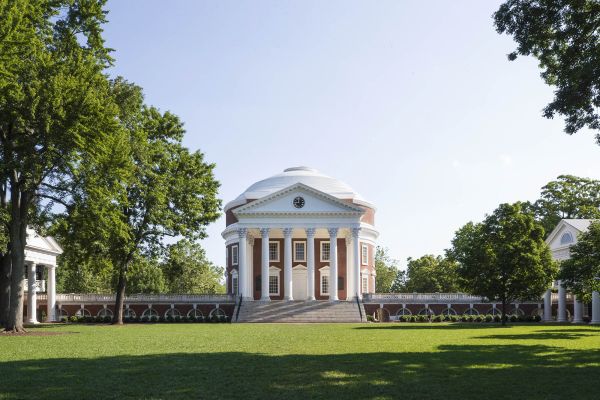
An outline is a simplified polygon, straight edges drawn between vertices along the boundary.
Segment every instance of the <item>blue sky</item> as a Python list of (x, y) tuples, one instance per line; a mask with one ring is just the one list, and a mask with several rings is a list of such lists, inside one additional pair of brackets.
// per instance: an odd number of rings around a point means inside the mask
[[(599, 178), (600, 146), (595, 145), (592, 133), (583, 131), (571, 137), (563, 133), (563, 121), (543, 119), (540, 111), (552, 99), (552, 89), (542, 82), (534, 58), (508, 62), (505, 55), (515, 48), (511, 38), (495, 33), (491, 17), (500, 1), (407, 2), (401, 1), (195, 1), (113, 0), (108, 3), (107, 45), (115, 49), (116, 65), (112, 72), (143, 86), (148, 103), (180, 115), (187, 129), (186, 146), (203, 151), (208, 161), (214, 162), (224, 204), (254, 182), (277, 173), (290, 166), (308, 165), (346, 182), (378, 207), (376, 224), (381, 233), (379, 242), (404, 266), (406, 258), (439, 253), (447, 248), (455, 230), (470, 220), (479, 220), (502, 202), (537, 199), (540, 187), (562, 173)], [(210, 237), (203, 242), (210, 259), (221, 266), (224, 262), (224, 246), (220, 233), (224, 227), (224, 217), (207, 228)]]

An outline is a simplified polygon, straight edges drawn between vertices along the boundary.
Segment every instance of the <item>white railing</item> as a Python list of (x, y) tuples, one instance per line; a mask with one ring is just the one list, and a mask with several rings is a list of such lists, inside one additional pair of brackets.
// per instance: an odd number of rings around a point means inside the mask
[[(235, 303), (235, 296), (226, 294), (201, 294), (197, 295), (189, 294), (134, 294), (125, 297), (125, 303), (133, 304), (138, 303), (151, 304), (166, 303), (170, 304), (179, 303)], [(94, 303), (109, 304), (116, 301), (116, 296), (113, 294), (56, 294), (56, 302), (60, 304), (65, 304), (70, 303), (79, 304)], [(38, 300), (47, 300), (47, 294), (39, 294), (37, 297)]]
[(486, 299), (482, 297), (463, 293), (376, 293), (372, 294), (365, 294), (362, 301), (369, 303), (369, 302), (378, 303), (384, 302), (401, 303), (473, 303), (477, 303), (486, 302)]
[[(45, 292), (46, 290), (46, 281), (44, 280), (36, 280), (35, 283), (36, 292)], [(26, 279), (23, 280), (24, 291), (27, 292), (28, 290), (28, 280)]]

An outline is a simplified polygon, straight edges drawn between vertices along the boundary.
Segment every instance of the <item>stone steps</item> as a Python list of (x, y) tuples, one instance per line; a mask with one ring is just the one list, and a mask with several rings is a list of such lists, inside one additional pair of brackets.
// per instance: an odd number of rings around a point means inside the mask
[[(337, 302), (321, 301), (277, 301), (263, 302), (257, 301), (251, 302), (245, 301), (242, 305), (239, 311), (237, 322), (273, 322), (296, 323), (329, 322), (362, 322), (358, 304), (354, 301), (341, 301)], [(363, 320), (365, 319), (363, 310)]]

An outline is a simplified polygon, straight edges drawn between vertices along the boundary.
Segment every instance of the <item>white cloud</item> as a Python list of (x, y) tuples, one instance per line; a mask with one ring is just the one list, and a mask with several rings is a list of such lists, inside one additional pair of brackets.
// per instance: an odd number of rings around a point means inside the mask
[(513, 160), (511, 156), (507, 154), (500, 154), (499, 157), (500, 162), (505, 166), (510, 166), (513, 164)]

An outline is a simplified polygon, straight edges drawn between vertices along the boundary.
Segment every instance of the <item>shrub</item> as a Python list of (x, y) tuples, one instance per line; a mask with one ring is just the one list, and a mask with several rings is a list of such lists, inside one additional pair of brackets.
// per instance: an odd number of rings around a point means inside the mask
[(480, 315), (476, 315), (478, 316), (474, 316), (474, 321), (479, 323), (484, 321), (483, 317)]
[(79, 322), (79, 317), (74, 315), (68, 318), (68, 319), (70, 322), (75, 323)]
[(542, 319), (540, 315), (537, 315), (533, 316), (533, 322), (541, 322)]
[(494, 316), (494, 322), (501, 322), (501, 316), (497, 314), (495, 315)]
[(65, 323), (69, 321), (69, 318), (65, 316), (63, 316), (60, 318), (60, 322), (61, 322)]
[(433, 318), (433, 322), (441, 322), (443, 321), (443, 317), (442, 315), (438, 315), (434, 317)]
[(98, 323), (103, 323), (104, 321), (104, 317), (102, 316), (95, 316), (97, 317), (93, 317), (93, 322)]
[(518, 321), (518, 317), (515, 315), (511, 315), (509, 319), (510, 322), (516, 322)]
[(488, 314), (489, 315), (485, 315), (485, 322), (493, 322), (494, 320), (493, 316)]

